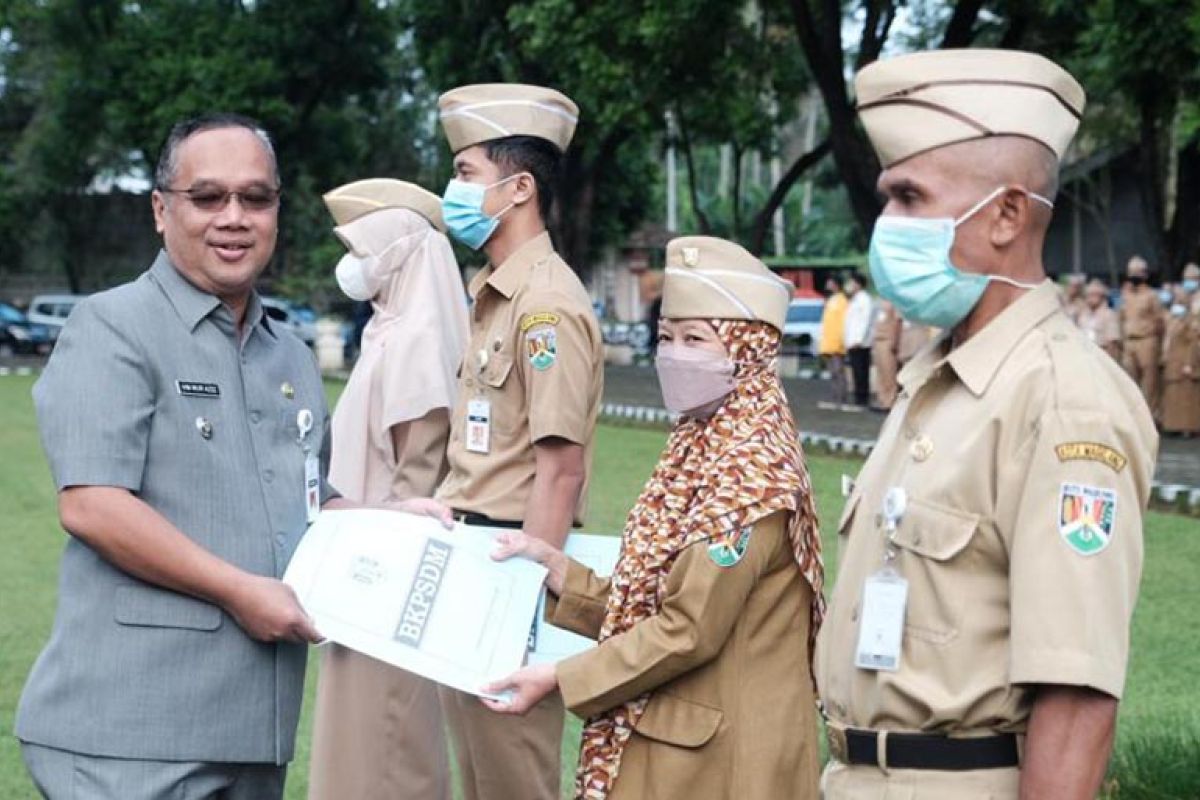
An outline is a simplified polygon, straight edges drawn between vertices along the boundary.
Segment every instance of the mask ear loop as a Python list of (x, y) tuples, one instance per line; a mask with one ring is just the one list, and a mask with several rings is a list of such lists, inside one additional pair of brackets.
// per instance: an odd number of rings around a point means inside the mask
[[(523, 175), (530, 174), (526, 172), (519, 172), (502, 179), (497, 182), (485, 187), (485, 191), (513, 180)], [(498, 220), (506, 213), (517, 205), (514, 201), (491, 217), (494, 220)]]
[[(997, 188), (969, 209), (962, 215), (954, 220), (954, 227), (956, 228), (973, 216), (997, 197), (1004, 192), (1008, 190), (1008, 187), (1002, 186)], [(1032, 199), (1045, 205), (1050, 209), (1054, 209), (1054, 203), (1045, 197), (1031, 191), (1023, 189), (1018, 189)]]

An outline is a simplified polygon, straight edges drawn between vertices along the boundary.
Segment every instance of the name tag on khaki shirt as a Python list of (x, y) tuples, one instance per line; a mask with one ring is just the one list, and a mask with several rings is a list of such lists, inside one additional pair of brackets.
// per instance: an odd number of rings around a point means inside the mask
[(870, 576), (865, 582), (859, 636), (855, 662), (856, 667), (869, 670), (892, 671), (898, 670), (900, 663), (908, 583), (904, 578), (890, 570)]
[(490, 401), (483, 399), (474, 399), (467, 402), (466, 437), (466, 449), (471, 452), (485, 454), (489, 453), (490, 439)]

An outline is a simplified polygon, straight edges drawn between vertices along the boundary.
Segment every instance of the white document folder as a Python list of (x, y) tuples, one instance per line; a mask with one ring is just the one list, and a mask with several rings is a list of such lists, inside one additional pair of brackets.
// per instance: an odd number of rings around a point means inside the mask
[[(596, 641), (557, 627), (544, 620), (544, 596), (538, 606), (533, 645), (529, 654), (529, 663), (556, 662), (595, 646)], [(588, 567), (600, 576), (611, 576), (620, 557), (621, 536), (594, 534), (570, 534), (563, 549), (566, 555)]]
[(433, 518), (379, 510), (333, 510), (322, 512), (304, 536), (284, 576), (320, 632), (331, 641), (451, 687), (482, 696), (480, 686), (516, 671), (524, 662), (531, 627), (546, 571), (542, 566), (520, 557), (497, 563), (490, 558), (496, 531), (459, 524), (449, 531)]

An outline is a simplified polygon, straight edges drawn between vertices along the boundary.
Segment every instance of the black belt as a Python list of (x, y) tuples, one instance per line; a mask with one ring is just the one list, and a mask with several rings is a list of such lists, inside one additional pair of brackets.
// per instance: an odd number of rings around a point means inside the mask
[(456, 521), (469, 525), (474, 526), (515, 529), (520, 529), (524, 526), (522, 521), (516, 521), (496, 520), (484, 515), (472, 512), (466, 512), (454, 510), (452, 515)]
[[(831, 750), (836, 758), (850, 765), (884, 766), (888, 768), (928, 770), (959, 771), (1002, 768), (1019, 766), (1020, 761), (1017, 736), (1011, 733), (971, 738), (953, 738), (941, 735), (890, 732), (884, 737), (877, 731), (850, 729), (838, 731), (830, 727)], [(886, 758), (880, 758), (879, 745), (881, 740), (886, 741)], [(844, 748), (840, 747), (839, 737), (844, 739)]]

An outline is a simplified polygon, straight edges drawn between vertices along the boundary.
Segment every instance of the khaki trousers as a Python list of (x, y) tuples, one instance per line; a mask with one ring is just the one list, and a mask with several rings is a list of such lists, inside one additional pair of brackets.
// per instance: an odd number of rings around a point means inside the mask
[(522, 717), (503, 715), (488, 710), (476, 696), (442, 686), (439, 690), (444, 715), (451, 733), (462, 782), (464, 800), (559, 800), (561, 788), (561, 752), (565, 711), (561, 696), (557, 691), (549, 695)]
[(449, 800), (450, 790), (446, 740), (436, 684), (405, 671), (331, 643), (322, 655), (317, 695), (308, 800)]
[(1157, 419), (1160, 387), (1160, 337), (1148, 336), (1134, 339), (1126, 339), (1123, 346), (1122, 365), (1127, 372), (1138, 385), (1151, 411)]
[(887, 343), (873, 344), (872, 357), (876, 372), (876, 396), (878, 408), (890, 409), (894, 403), (898, 392), (897, 374), (899, 369), (897, 356), (891, 345)]
[(875, 766), (850, 766), (832, 759), (825, 768), (821, 783), (823, 800), (964, 800), (968, 798), (982, 800), (1017, 800), (1019, 789), (1020, 771), (1017, 767), (956, 772), (947, 771), (890, 769), (886, 772)]

